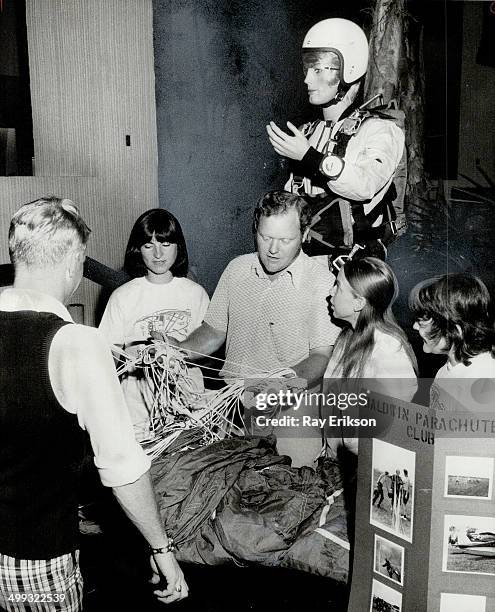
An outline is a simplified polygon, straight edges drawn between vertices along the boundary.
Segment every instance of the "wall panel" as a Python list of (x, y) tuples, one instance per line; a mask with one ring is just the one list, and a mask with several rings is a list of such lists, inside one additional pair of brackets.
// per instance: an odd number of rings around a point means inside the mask
[[(476, 58), (481, 40), (483, 21), (483, 11), (486, 6), (485, 2), (464, 2), (464, 33), (461, 84), (460, 138), (459, 157), (459, 171), (484, 184), (484, 180), (476, 170), (476, 158), (480, 159), (481, 165), (495, 181), (495, 67), (477, 64)], [(491, 17), (495, 21), (495, 14)]]
[[(146, 209), (158, 206), (156, 129), (154, 85), (151, 0), (27, 0), (27, 20), (35, 151), (35, 177), (0, 178), (0, 195), (3, 204), (0, 216), (0, 247), (3, 263), (7, 262), (6, 230), (12, 212), (19, 204), (48, 193), (74, 198), (79, 205), (93, 232), (87, 254), (113, 268), (121, 265), (129, 231), (135, 218)], [(76, 300), (85, 304), (87, 322), (94, 322), (94, 309), (98, 296), (98, 288), (85, 280)], [(131, 146), (126, 146), (126, 135), (130, 136)]]
[(229, 260), (242, 253), (253, 250), (251, 224), (253, 208), (259, 197), (269, 189), (282, 188), (288, 177), (288, 165), (275, 154), (268, 141), (265, 126), (271, 119), (283, 126), (288, 119), (297, 125), (319, 114), (319, 110), (309, 106), (301, 68), (300, 47), (306, 30), (320, 19), (333, 16), (354, 18), (361, 24), (366, 16), (359, 10), (368, 4), (362, 0), (347, 0), (342, 2), (287, 0), (248, 0), (183, 0), (169, 2), (154, 0), (154, 31), (159, 167), (159, 189), (161, 205), (171, 210), (181, 221), (188, 244), (190, 259), (199, 280), (211, 291)]

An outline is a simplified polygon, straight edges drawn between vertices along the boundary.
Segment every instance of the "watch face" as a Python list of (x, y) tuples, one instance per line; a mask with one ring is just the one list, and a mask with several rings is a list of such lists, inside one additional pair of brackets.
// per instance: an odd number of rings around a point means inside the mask
[(343, 167), (343, 163), (341, 159), (337, 156), (329, 155), (324, 158), (321, 165), (321, 169), (324, 174), (330, 178), (337, 176), (341, 171)]

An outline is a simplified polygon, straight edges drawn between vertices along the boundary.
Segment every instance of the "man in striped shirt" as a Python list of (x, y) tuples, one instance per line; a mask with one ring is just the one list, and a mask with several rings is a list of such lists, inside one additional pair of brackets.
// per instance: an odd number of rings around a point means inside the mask
[(339, 330), (331, 321), (326, 300), (336, 278), (329, 270), (303, 253), (301, 249), (310, 217), (307, 205), (301, 197), (281, 190), (265, 194), (260, 200), (254, 212), (253, 228), (257, 245), (257, 252), (239, 256), (229, 263), (220, 279), (201, 327), (196, 330), (180, 345), (194, 359), (198, 353), (212, 354), (226, 342), (226, 359), (221, 374), (227, 378), (256, 378), (284, 368), (290, 368), (311, 387), (320, 382)]
[[(291, 369), (297, 378), (305, 381), (308, 388), (315, 388), (321, 381), (339, 330), (331, 321), (328, 310), (327, 298), (336, 278), (327, 268), (301, 251), (310, 218), (309, 207), (301, 196), (283, 191), (273, 191), (266, 194), (260, 199), (254, 213), (253, 227), (258, 252), (239, 256), (229, 263), (219, 281), (202, 325), (179, 345), (187, 351), (191, 359), (197, 359), (199, 354), (211, 354), (225, 345), (226, 358), (221, 374), (227, 379), (243, 378), (248, 379), (270, 378), (281, 369)], [(279, 441), (278, 450), (292, 456), (294, 462), (302, 465), (311, 462), (318, 450), (318, 434), (313, 436), (313, 444), (308, 440), (281, 448), (280, 439), (293, 437), (293, 432), (278, 430)]]

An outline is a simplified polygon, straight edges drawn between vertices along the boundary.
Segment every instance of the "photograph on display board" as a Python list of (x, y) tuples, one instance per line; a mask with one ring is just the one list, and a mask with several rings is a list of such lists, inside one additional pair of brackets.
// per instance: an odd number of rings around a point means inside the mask
[(440, 606), (440, 612), (486, 612), (486, 596), (449, 593), (441, 593)]
[(402, 594), (377, 580), (373, 579), (372, 591), (370, 608), (370, 612), (402, 612)]
[(452, 572), (495, 575), (495, 517), (491, 517), (456, 515), (446, 515), (444, 521), (444, 542), (442, 571)]
[(380, 536), (375, 534), (374, 551), (374, 571), (379, 574), (402, 586), (404, 573), (404, 548)]
[(395, 445), (380, 440), (374, 439), (372, 457), (372, 482), (370, 506), (370, 523), (388, 532), (412, 542), (414, 505), (415, 453)]
[(445, 484), (445, 496), (457, 498), (484, 499), (488, 500), (492, 499), (493, 480), (494, 458), (485, 457), (446, 456)]

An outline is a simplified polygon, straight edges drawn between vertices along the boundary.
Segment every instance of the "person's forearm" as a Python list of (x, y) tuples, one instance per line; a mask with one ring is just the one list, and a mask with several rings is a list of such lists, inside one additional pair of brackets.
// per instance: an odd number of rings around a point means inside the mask
[[(125, 513), (141, 533), (151, 547), (151, 568), (153, 572), (151, 582), (158, 587), (154, 592), (160, 602), (170, 603), (188, 596), (188, 587), (184, 575), (175, 558), (170, 541), (165, 531), (158, 509), (149, 471), (133, 483), (113, 488), (114, 494)], [(160, 588), (160, 581), (163, 577), (166, 582), (166, 588)]]
[(292, 367), (292, 368), (296, 373), (298, 378), (301, 378), (307, 381), (307, 388), (312, 388), (321, 382), (323, 376), (329, 361), (330, 355), (332, 353), (326, 352), (314, 352), (308, 356), (308, 357)]
[(192, 360), (201, 359), (201, 355), (210, 355), (219, 349), (224, 343), (226, 338), (226, 334), (216, 329), (205, 323), (203, 323), (200, 327), (193, 331), (187, 339), (177, 344), (181, 349), (188, 352), (188, 357)]
[(113, 492), (118, 502), (128, 517), (141, 533), (152, 548), (166, 547), (168, 539), (159, 514), (149, 472), (149, 470), (133, 483), (116, 487), (113, 487)]

